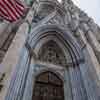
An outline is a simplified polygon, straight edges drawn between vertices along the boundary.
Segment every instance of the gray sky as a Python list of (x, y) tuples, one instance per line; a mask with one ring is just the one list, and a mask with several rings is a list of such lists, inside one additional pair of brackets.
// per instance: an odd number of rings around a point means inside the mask
[(100, 0), (72, 0), (76, 5), (84, 11), (91, 17), (92, 17), (97, 24), (99, 24), (100, 27)]

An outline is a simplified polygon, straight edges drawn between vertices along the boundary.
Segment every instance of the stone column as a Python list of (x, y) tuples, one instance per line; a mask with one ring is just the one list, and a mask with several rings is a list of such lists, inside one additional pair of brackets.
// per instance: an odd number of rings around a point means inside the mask
[[(100, 98), (100, 64), (99, 64), (95, 55), (92, 48), (91, 47), (87, 41), (85, 36), (84, 35), (84, 34), (81, 30), (80, 35), (80, 36), (83, 42), (86, 46), (82, 49), (84, 55), (85, 63), (80, 65), (80, 69), (81, 73), (83, 79), (87, 94), (88, 100), (99, 100)], [(92, 34), (91, 37), (93, 38)]]
[[(35, 62), (34, 64), (32, 63), (31, 62), (30, 69), (28, 75), (28, 77), (26, 82), (25, 89), (23, 97), (24, 98), (20, 100), (32, 100), (33, 90), (35, 82), (35, 70), (34, 72)], [(33, 59), (30, 61), (33, 62)]]
[(24, 91), (24, 87), (26, 82), (27, 76), (29, 70), (30, 56), (28, 51), (26, 47), (23, 47), (21, 57), (20, 58), (17, 66), (13, 76), (8, 90), (5, 100), (22, 100), (23, 93)]
[(74, 66), (76, 67), (69, 67), (70, 79), (71, 81), (72, 93), (73, 100), (87, 100), (87, 98), (84, 86), (83, 87), (83, 83), (80, 71), (78, 66)]
[[(94, 59), (92, 62), (91, 59), (93, 59), (93, 54), (92, 56), (93, 52), (91, 52), (91, 48), (87, 46), (89, 46), (88, 43), (86, 48), (84, 48), (83, 52), (85, 56), (85, 64), (81, 64), (80, 67), (80, 68), (84, 82), (84, 83), (86, 90), (88, 98), (88, 100), (99, 100), (100, 98), (100, 82), (99, 77), (98, 77), (96, 72), (99, 66), (97, 65), (96, 64), (95, 60), (96, 60), (94, 55)], [(97, 67), (96, 71), (95, 68), (95, 67)], [(98, 71), (99, 73), (99, 70)]]
[(89, 41), (92, 47), (98, 51), (99, 53), (100, 51), (100, 44), (96, 38), (94, 34), (94, 33), (89, 30), (87, 34), (88, 36)]
[(89, 43), (93, 49), (98, 61), (99, 61), (100, 64), (100, 44), (96, 38), (94, 34), (94, 33), (89, 30), (87, 34), (87, 36)]
[[(91, 64), (94, 68), (92, 68), (96, 70), (96, 73), (99, 79), (100, 82), (100, 67), (99, 67), (100, 65), (95, 55), (94, 51), (93, 51), (93, 48), (90, 46), (90, 44), (87, 42), (86, 37), (84, 36), (84, 33), (82, 32), (82, 30), (80, 30), (80, 37), (83, 42), (86, 45), (86, 48), (83, 48), (83, 51), (86, 56), (85, 58), (86, 61), (91, 62)], [(98, 44), (95, 48), (98, 47), (99, 48)], [(91, 41), (92, 41), (93, 36), (92, 36)], [(85, 51), (87, 54), (85, 54)], [(87, 55), (88, 54), (88, 56)], [(91, 57), (89, 58), (89, 57)], [(93, 42), (94, 43), (94, 42)], [(97, 44), (97, 43), (96, 43)], [(99, 49), (98, 50), (99, 50)], [(90, 59), (90, 60), (89, 59)], [(89, 61), (88, 60), (89, 60)], [(99, 83), (100, 84), (100, 83)]]
[(63, 100), (72, 100), (72, 96), (71, 89), (70, 79), (68, 70), (67, 68), (64, 72), (64, 97), (65, 99)]

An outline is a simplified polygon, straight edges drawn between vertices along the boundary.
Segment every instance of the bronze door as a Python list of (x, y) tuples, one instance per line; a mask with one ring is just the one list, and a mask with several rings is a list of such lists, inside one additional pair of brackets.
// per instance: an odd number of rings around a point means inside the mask
[(35, 87), (33, 91), (33, 96), (32, 100), (64, 100), (63, 84), (63, 82), (58, 78), (60, 77), (57, 77), (54, 73), (50, 72), (46, 72), (44, 73), (43, 73), (37, 77), (36, 84), (35, 82)]

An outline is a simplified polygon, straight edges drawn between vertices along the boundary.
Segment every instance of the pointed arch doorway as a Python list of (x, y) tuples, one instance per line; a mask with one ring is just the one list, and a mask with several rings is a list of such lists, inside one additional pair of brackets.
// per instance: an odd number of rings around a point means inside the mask
[(37, 77), (36, 76), (35, 87), (33, 90), (33, 95), (32, 100), (64, 100), (64, 95), (63, 82), (62, 81), (55, 73), (51, 72), (47, 71), (49, 72), (44, 72)]

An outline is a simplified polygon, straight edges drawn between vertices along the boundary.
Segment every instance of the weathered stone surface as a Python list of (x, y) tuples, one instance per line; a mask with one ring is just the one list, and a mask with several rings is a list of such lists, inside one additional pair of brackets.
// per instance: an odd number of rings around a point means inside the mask
[[(23, 26), (18, 29), (20, 30), (18, 30), (16, 35), (10, 47), (7, 52), (7, 54), (6, 54), (4, 59), (3, 60), (3, 61), (0, 66), (0, 71), (1, 73), (5, 72), (6, 74), (6, 76), (4, 80), (4, 87), (0, 94), (0, 99), (3, 100), (4, 100), (5, 96), (5, 94), (7, 91), (10, 81), (11, 77), (11, 74), (15, 68), (13, 67), (16, 66), (18, 61), (21, 50), (25, 41), (28, 30), (27, 24), (26, 23), (22, 25)], [(23, 30), (24, 28), (24, 32)], [(20, 42), (21, 40), (21, 44)]]
[[(36, 77), (37, 76), (44, 72), (49, 71), (58, 75), (59, 78), (63, 81), (64, 89), (65, 100), (100, 100), (100, 46), (100, 42), (99, 44), (100, 38), (100, 29), (88, 15), (75, 6), (71, 0), (65, 0), (61, 3), (59, 3), (55, 0), (37, 0), (35, 1), (34, 1), (33, 5), (30, 9), (28, 14), (25, 19), (26, 22), (24, 23), (23, 24), (24, 20), (20, 21), (20, 26), (13, 41), (6, 54), (3, 61), (0, 66), (0, 72), (5, 74), (3, 86), (4, 86), (1, 92), (0, 93), (0, 100), (4, 100), (6, 94), (7, 92), (6, 100), (31, 100), (32, 98), (32, 89), (35, 88), (34, 85)], [(4, 43), (6, 38), (10, 35), (9, 39), (13, 37), (14, 36), (10, 34), (11, 28), (8, 24), (2, 24), (5, 26), (3, 27), (0, 26), (0, 48), (3, 43)], [(53, 56), (52, 55), (52, 49), (48, 47), (48, 48), (43, 45), (52, 40), (52, 42), (53, 40), (55, 45), (56, 42), (58, 46), (62, 51), (64, 55), (59, 57), (59, 55), (57, 52), (61, 53), (57, 47), (51, 44), (50, 44), (54, 51)], [(62, 58), (65, 65), (60, 64), (56, 63), (61, 58)], [(43, 49), (41, 59), (39, 59), (39, 54), (43, 47), (45, 47), (45, 49)], [(0, 50), (1, 58), (3, 57), (5, 52)], [(4, 48), (8, 48), (7, 47), (10, 42), (10, 41), (5, 44)], [(9, 29), (5, 31), (5, 27)], [(2, 32), (6, 32), (3, 35)], [(19, 24), (17, 23), (16, 23), (18, 27)], [(16, 64), (18, 66), (15, 68)], [(27, 41), (27, 45), (26, 47), (26, 43)], [(43, 60), (44, 58), (45, 56), (45, 60)], [(11, 76), (13, 77), (11, 80)], [(68, 59), (67, 61), (65, 60)]]

